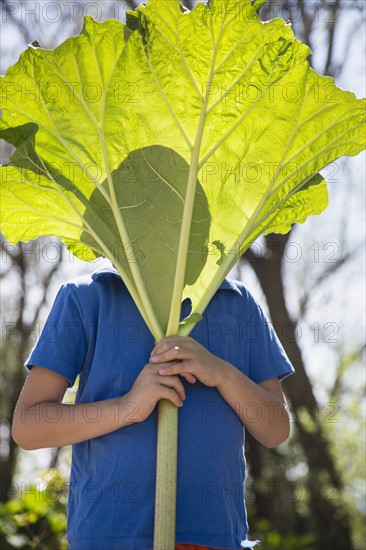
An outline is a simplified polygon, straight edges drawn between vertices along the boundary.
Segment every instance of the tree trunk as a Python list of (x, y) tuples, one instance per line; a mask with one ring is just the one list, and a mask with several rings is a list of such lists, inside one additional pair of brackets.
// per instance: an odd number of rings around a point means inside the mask
[[(290, 315), (286, 305), (282, 275), (282, 267), (283, 253), (290, 234), (285, 235), (271, 235), (266, 238), (266, 249), (269, 256), (256, 256), (252, 250), (247, 251), (245, 257), (256, 274), (266, 298), (272, 322), (278, 336), (286, 352), (296, 371), (295, 375), (289, 377), (283, 382), (285, 391), (290, 401), (293, 415), (296, 436), (303, 449), (309, 468), (307, 487), (309, 498), (309, 506), (312, 511), (312, 519), (315, 531), (318, 535), (318, 540), (313, 550), (323, 550), (327, 548), (334, 550), (341, 550), (352, 547), (350, 520), (343, 505), (338, 498), (334, 498), (342, 488), (342, 483), (330, 451), (328, 442), (319, 421), (318, 404), (313, 392), (311, 384), (305, 369), (305, 365), (296, 335), (296, 324)], [(301, 414), (305, 409), (313, 419), (312, 431), (308, 431), (305, 425), (301, 420)]]
[[(14, 473), (16, 465), (18, 453), (18, 448), (16, 444), (9, 433), (9, 437), (7, 439), (8, 447), (8, 451), (7, 455), (1, 455), (0, 461), (1, 477), (2, 479), (0, 491), (0, 502), (5, 503), (11, 496), (10, 490), (12, 486)], [(11, 383), (12, 391), (7, 401), (2, 400), (2, 407), (1, 424), (5, 424), (10, 429), (15, 406), (17, 400), (24, 382), (24, 378), (23, 369), (18, 369), (14, 374)]]

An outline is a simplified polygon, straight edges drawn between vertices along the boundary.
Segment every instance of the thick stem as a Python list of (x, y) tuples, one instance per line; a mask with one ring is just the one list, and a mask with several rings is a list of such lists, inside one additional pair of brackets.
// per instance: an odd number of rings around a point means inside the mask
[[(158, 407), (158, 437), (157, 446), (156, 489), (154, 535), (154, 550), (175, 550), (176, 500), (177, 468), (178, 420), (178, 408), (168, 401), (160, 400)], [(206, 93), (202, 103), (195, 140), (191, 155), (179, 245), (170, 314), (167, 329), (167, 336), (178, 335), (181, 302), (185, 279), (186, 265), (194, 204), (199, 164), (199, 158), (203, 134), (205, 126), (210, 87), (213, 80), (217, 48), (215, 44), (212, 58)]]
[(154, 550), (173, 550), (175, 546), (176, 502), (177, 465), (178, 408), (167, 399), (160, 399), (158, 406), (158, 427), (157, 450), (156, 484), (155, 513)]
[(172, 297), (167, 333), (169, 336), (177, 334), (178, 329), (182, 295), (184, 286), (186, 267), (188, 252), (189, 240), (191, 232), (192, 217), (194, 206), (198, 169), (198, 165), (200, 148), (203, 132), (207, 106), (207, 101), (202, 106), (195, 143), (191, 157), (187, 186), (184, 207), (177, 261)]

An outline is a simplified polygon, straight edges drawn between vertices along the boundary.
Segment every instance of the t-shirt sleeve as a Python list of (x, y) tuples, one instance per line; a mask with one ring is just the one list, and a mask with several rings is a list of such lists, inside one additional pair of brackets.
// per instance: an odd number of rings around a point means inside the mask
[(34, 365), (46, 368), (66, 378), (72, 386), (83, 365), (86, 353), (87, 343), (80, 307), (76, 293), (68, 284), (61, 286), (54, 303), (38, 340), (24, 364), (29, 371)]
[(273, 327), (267, 319), (258, 303), (250, 295), (249, 313), (250, 317), (249, 360), (249, 376), (254, 382), (259, 383), (270, 378), (276, 377), (280, 380), (293, 373), (294, 369), (278, 337)]

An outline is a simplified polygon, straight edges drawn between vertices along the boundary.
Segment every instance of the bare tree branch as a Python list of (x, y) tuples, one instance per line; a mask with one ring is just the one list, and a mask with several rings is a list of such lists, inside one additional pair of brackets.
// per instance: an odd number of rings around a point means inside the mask
[(123, 6), (127, 8), (126, 9), (130, 10), (134, 10), (140, 3), (140, 2), (132, 0), (121, 0), (121, 3), (123, 3)]
[(336, 262), (328, 264), (326, 268), (319, 274), (309, 287), (309, 288), (305, 290), (301, 299), (299, 303), (299, 318), (301, 319), (305, 314), (310, 301), (310, 298), (315, 289), (319, 289), (322, 284), (327, 281), (329, 277), (333, 275), (337, 272), (359, 252), (363, 247), (363, 243), (355, 249), (351, 251), (347, 252)]
[(350, 48), (352, 43), (357, 35), (359, 33), (360, 29), (364, 30), (366, 24), (365, 19), (360, 17), (353, 26), (351, 30), (347, 36), (343, 51), (344, 51), (343, 55), (341, 59), (336, 61), (333, 59), (331, 66), (332, 70), (331, 75), (335, 77), (339, 76), (340, 73), (346, 62), (346, 60), (349, 55)]
[(32, 42), (32, 38), (26, 25), (20, 20), (16, 17), (11, 5), (14, 5), (14, 1), (9, 3), (7, 0), (1, 0), (0, 4), (3, 4), (6, 16), (7, 19), (13, 21), (11, 22), (15, 25), (22, 35), (24, 39), (27, 44)]
[(311, 37), (313, 28), (314, 19), (313, 14), (308, 12), (305, 7), (305, 3), (304, 0), (298, 0), (298, 6), (301, 14), (303, 27), (303, 32), (302, 32), (309, 47), (312, 49)]
[(37, 307), (35, 310), (32, 320), (28, 324), (29, 328), (33, 327), (38, 319), (40, 312), (42, 308), (45, 304), (47, 299), (49, 287), (54, 277), (58, 271), (64, 255), (64, 249), (65, 248), (61, 247), (61, 252), (56, 261), (53, 265), (50, 271), (43, 277), (42, 282), (42, 299), (38, 303)]
[(335, 0), (334, 4), (332, 4), (333, 14), (329, 19), (327, 23), (328, 39), (328, 43), (327, 58), (324, 69), (324, 73), (327, 75), (333, 75), (333, 63), (335, 40), (335, 35), (337, 31), (338, 27), (338, 18), (337, 16), (340, 10), (340, 0)]
[(340, 357), (340, 363), (337, 370), (337, 375), (332, 389), (329, 395), (335, 400), (339, 398), (343, 392), (343, 377), (349, 367), (356, 362), (360, 360), (366, 349), (366, 345), (365, 343), (359, 347), (346, 357)]

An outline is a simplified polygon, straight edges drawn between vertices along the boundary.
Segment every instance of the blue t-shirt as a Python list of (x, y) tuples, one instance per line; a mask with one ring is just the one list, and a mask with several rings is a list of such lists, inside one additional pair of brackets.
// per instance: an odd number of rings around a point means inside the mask
[[(121, 396), (130, 390), (138, 374), (148, 362), (154, 340), (117, 271), (112, 268), (104, 268), (62, 286), (37, 343), (26, 363), (27, 368), (36, 365), (47, 368), (65, 377), (72, 386), (80, 374), (76, 403), (87, 403)], [(132, 424), (105, 435), (73, 445), (68, 508), (68, 524), (67, 535), (71, 550), (145, 550), (153, 548), (157, 409), (144, 422)], [(198, 381), (192, 385), (183, 381), (186, 389), (186, 399), (179, 411), (176, 542), (202, 544), (210, 547), (238, 549), (248, 533), (244, 496), (245, 465), (244, 448), (244, 430), (236, 411), (228, 405), (215, 388), (207, 387)], [(202, 319), (190, 335), (216, 355), (228, 361), (256, 383), (275, 377), (281, 379), (294, 371), (278, 339), (259, 306), (240, 282), (225, 280), (207, 308)], [(247, 415), (255, 421), (263, 412), (255, 403), (237, 403), (238, 407), (248, 407)], [(92, 405), (84, 411), (90, 421), (98, 421), (98, 406)], [(189, 303), (183, 303), (183, 317), (188, 313)]]

